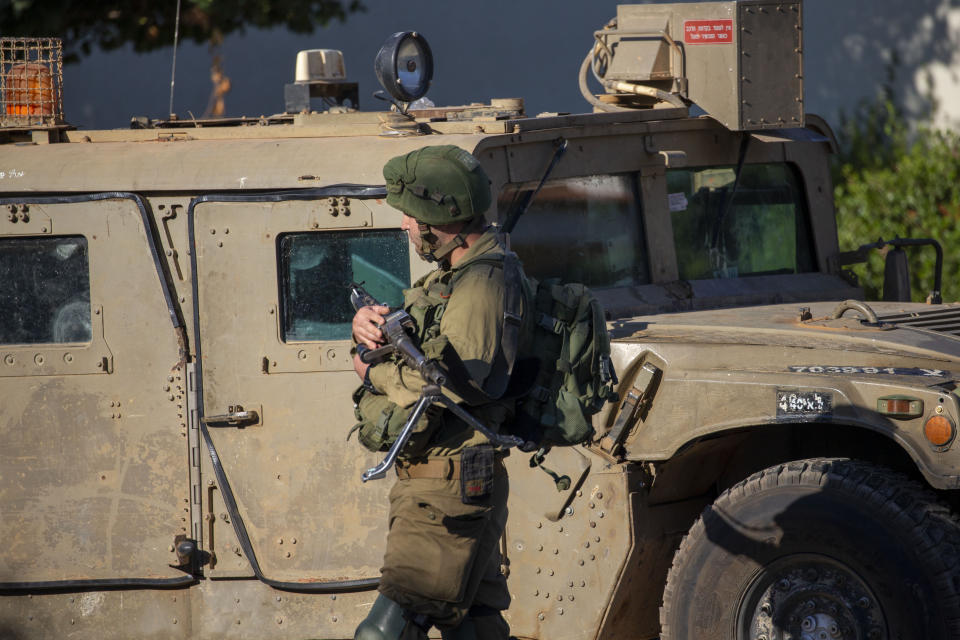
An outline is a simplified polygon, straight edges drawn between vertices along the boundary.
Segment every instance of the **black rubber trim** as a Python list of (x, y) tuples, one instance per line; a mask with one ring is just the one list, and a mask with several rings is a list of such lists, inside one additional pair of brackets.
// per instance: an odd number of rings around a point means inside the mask
[(118, 199), (132, 200), (138, 208), (144, 225), (145, 232), (157, 274), (171, 320), (175, 329), (182, 326), (170, 292), (154, 237), (156, 230), (151, 223), (151, 219), (147, 211), (147, 206), (141, 195), (130, 192), (100, 192), (100, 193), (66, 196), (55, 196), (33, 197), (26, 194), (21, 196), (0, 198), (0, 206), (12, 204), (67, 204), (105, 200)]
[(323, 582), (287, 582), (270, 579), (263, 574), (244, 523), (240, 515), (235, 497), (207, 426), (203, 421), (204, 410), (200, 329), (199, 291), (194, 218), (196, 205), (211, 202), (237, 203), (299, 201), (331, 197), (349, 197), (366, 199), (387, 197), (385, 186), (336, 185), (327, 187), (292, 191), (247, 194), (208, 194), (191, 199), (187, 214), (192, 278), (193, 314), (195, 345), (196, 386), (198, 418), (200, 430), (206, 444), (217, 481), (237, 539), (258, 580), (277, 590), (310, 593), (339, 593), (375, 589), (379, 583), (379, 578)]
[(0, 594), (30, 592), (65, 591), (79, 591), (90, 590), (94, 591), (149, 588), (154, 589), (171, 588), (180, 588), (193, 585), (200, 581), (197, 577), (190, 575), (185, 575), (180, 577), (170, 578), (138, 578), (82, 579), (54, 581), (22, 582), (8, 582), (0, 583)]

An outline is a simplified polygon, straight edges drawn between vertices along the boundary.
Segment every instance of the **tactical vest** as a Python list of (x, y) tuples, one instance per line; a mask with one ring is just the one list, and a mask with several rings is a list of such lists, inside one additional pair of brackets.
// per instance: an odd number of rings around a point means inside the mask
[[(404, 292), (404, 308), (416, 323), (416, 337), (426, 358), (442, 360), (448, 343), (440, 328), (442, 318), (451, 294), (460, 278), (471, 270), (484, 267), (503, 270), (504, 284), (504, 314), (502, 319), (500, 344), (487, 385), (481, 387), (471, 381), (460, 380), (457, 391), (466, 401), (472, 415), (492, 428), (497, 429), (505, 414), (512, 414), (516, 398), (504, 398), (516, 358), (525, 335), (531, 332), (523, 324), (524, 292), (519, 260), (511, 251), (501, 255), (480, 255), (450, 270), (429, 273)], [(399, 407), (385, 397), (367, 392), (361, 387), (354, 392), (355, 413), (359, 422), (354, 427), (362, 444), (370, 450), (387, 450), (402, 428), (410, 411), (410, 407)], [(433, 432), (447, 421), (447, 428), (459, 428), (459, 420), (433, 409), (417, 426), (416, 432), (407, 448), (413, 452), (427, 446)], [(456, 371), (451, 371), (451, 377), (456, 379)]]

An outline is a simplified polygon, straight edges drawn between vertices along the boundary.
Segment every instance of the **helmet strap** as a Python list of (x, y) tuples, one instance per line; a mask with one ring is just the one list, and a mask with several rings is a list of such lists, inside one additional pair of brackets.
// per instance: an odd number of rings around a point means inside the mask
[(466, 237), (470, 232), (477, 218), (474, 218), (466, 223), (452, 239), (442, 245), (438, 245), (439, 240), (430, 226), (422, 222), (417, 222), (421, 240), (422, 255), (427, 261), (440, 263), (443, 267), (449, 267), (448, 257), (456, 248), (466, 246)]

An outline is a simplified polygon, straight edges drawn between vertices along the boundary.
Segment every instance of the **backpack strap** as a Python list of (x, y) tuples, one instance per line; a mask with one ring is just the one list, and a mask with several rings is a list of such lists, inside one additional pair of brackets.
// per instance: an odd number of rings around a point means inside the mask
[(512, 374), (519, 350), (524, 308), (523, 276), (518, 256), (513, 251), (506, 251), (502, 257), (478, 257), (458, 268), (451, 281), (451, 289), (455, 284), (473, 265), (486, 265), (502, 269), (504, 278), (504, 308), (501, 329), (500, 350), (506, 364), (506, 370), (508, 377)]

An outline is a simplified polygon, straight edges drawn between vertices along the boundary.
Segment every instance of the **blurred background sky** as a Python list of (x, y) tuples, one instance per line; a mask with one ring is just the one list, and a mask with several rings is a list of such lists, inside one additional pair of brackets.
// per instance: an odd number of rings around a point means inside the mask
[[(349, 14), (345, 22), (334, 21), (309, 35), (297, 35), (280, 28), (227, 35), (219, 51), (232, 90), (225, 96), (227, 116), (273, 114), (283, 110), (283, 85), (293, 81), (295, 55), (302, 48), (334, 48), (344, 52), (349, 80), (360, 82), (361, 109), (382, 109), (384, 105), (370, 96), (378, 87), (373, 71), (373, 58), (386, 37), (399, 30), (419, 30), (428, 39), (435, 57), (434, 84), (427, 96), (438, 105), (454, 105), (512, 97), (524, 97), (529, 115), (545, 111), (582, 112), (590, 109), (577, 90), (577, 70), (592, 41), (592, 33), (617, 14), (614, 0), (488, 0), (484, 2), (409, 0), (405, 3), (365, 0), (366, 12)], [(936, 104), (936, 124), (956, 128), (960, 125), (960, 0), (806, 0), (804, 7), (805, 84), (807, 111), (822, 115), (836, 126), (840, 112), (851, 113), (860, 101), (874, 98), (893, 72), (894, 99), (914, 118), (920, 118)], [(138, 55), (128, 46), (112, 52), (97, 51), (64, 69), (65, 112), (68, 122), (84, 128), (126, 128), (132, 116), (167, 117), (173, 48)], [(182, 41), (178, 49), (174, 109), (182, 118), (205, 113), (211, 92), (211, 51), (205, 46)], [(173, 15), (177, 1), (167, 0)]]

